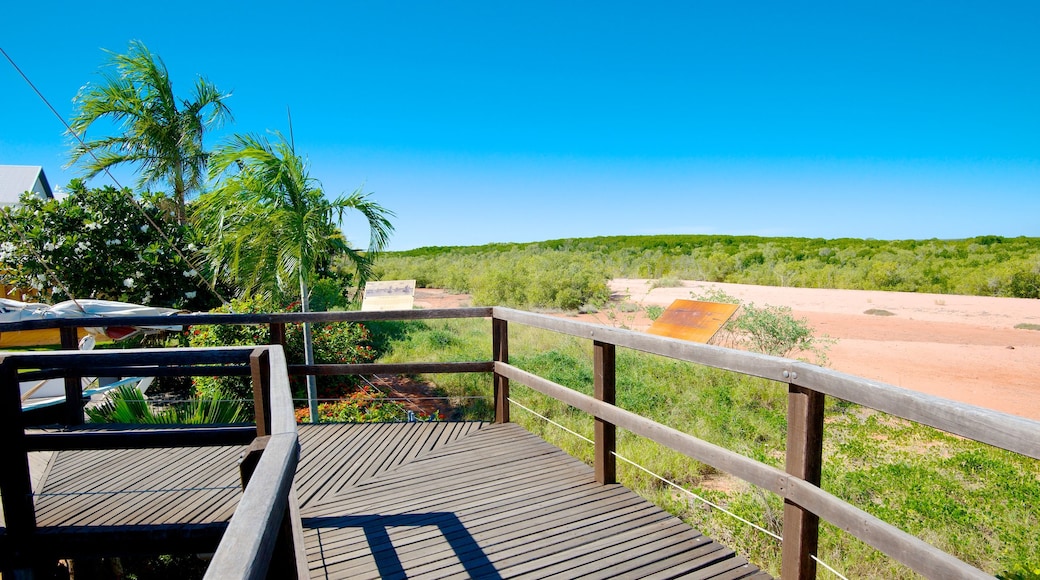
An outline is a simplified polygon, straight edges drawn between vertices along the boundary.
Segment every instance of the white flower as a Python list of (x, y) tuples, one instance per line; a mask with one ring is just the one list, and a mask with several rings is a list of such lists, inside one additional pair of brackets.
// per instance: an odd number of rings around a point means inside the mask
[(187, 247), (187, 250), (192, 251), (196, 251), (197, 249), (196, 245), (193, 243), (189, 243)]
[(149, 226), (148, 224), (144, 224), (140, 226), (140, 231), (143, 232), (147, 232), (149, 228)]
[(134, 285), (134, 279), (132, 278), (127, 278), (123, 280), (123, 285), (127, 287), (128, 288), (132, 288)]
[(189, 299), (192, 299), (196, 297), (197, 293), (196, 291), (189, 291), (184, 293), (185, 297)]
[(198, 274), (197, 270), (193, 269), (185, 271), (182, 272), (182, 273), (184, 277), (188, 277), (189, 278), (197, 276)]
[(53, 243), (49, 242), (48, 242), (44, 244), (43, 249), (46, 251), (53, 251), (56, 247)]

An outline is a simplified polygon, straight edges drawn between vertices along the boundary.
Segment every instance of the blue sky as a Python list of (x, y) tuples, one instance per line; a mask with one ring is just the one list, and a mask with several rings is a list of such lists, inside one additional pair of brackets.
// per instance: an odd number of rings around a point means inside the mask
[[(622, 234), (707, 233), (826, 237), (957, 238), (985, 234), (1040, 236), (1040, 3), (1030, 2), (655, 2), (411, 2), (268, 3), (144, 4), (112, 11), (78, 3), (51, 2), (45, 12), (22, 1), (5, 8), (0, 44), (65, 118), (72, 115), (72, 98), (83, 84), (97, 80), (105, 49), (122, 52), (136, 38), (165, 60), (178, 92), (187, 95), (197, 74), (229, 92), (235, 123), (207, 138), (212, 147), (232, 132), (288, 131), (286, 108), (291, 108), (296, 149), (310, 159), (311, 172), (332, 196), (361, 187), (397, 214), (391, 249)], [(65, 184), (76, 173), (62, 168), (68, 147), (60, 124), (7, 62), (0, 60), (0, 163), (43, 165), (53, 184)], [(360, 222), (349, 220), (344, 229), (353, 242), (368, 240)]]

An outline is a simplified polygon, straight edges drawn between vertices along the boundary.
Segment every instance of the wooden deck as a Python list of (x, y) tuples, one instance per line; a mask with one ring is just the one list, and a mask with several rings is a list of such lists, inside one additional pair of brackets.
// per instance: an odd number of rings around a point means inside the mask
[[(742, 558), (619, 485), (598, 485), (591, 468), (514, 424), (460, 423), (421, 423), (300, 426), (301, 462), (295, 479), (312, 578), (549, 578), (769, 578)], [(237, 461), (243, 447), (227, 447), (59, 452), (52, 458), (36, 503), (40, 526), (213, 526), (229, 519), (239, 500)]]

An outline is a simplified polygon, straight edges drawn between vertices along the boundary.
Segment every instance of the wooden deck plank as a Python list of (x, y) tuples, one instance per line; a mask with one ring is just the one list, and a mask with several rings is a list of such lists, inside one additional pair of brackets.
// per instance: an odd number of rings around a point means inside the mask
[[(514, 425), (489, 425), (432, 448), (405, 463), (394, 459), (382, 464), (396, 467), (380, 474), (372, 470), (304, 510), (309, 565), (315, 578), (372, 578), (405, 574), (410, 578), (473, 577), (579, 577), (616, 577), (677, 574), (714, 567), (723, 572), (743, 569), (747, 562), (624, 488), (594, 484), (592, 469)], [(418, 444), (416, 440), (396, 439), (409, 447), (406, 456)]]
[[(219, 521), (214, 514), (202, 509), (206, 506), (220, 506), (221, 513), (228, 500), (237, 504), (238, 488), (237, 462), (241, 447), (222, 447), (164, 449), (159, 452), (153, 449), (121, 450), (117, 453), (85, 451), (61, 452), (51, 472), (60, 476), (55, 480), (48, 479), (38, 499), (37, 515), (40, 525), (132, 525), (174, 523), (195, 523)], [(200, 491), (161, 491), (195, 489)]]
[[(629, 578), (716, 577), (733, 580), (762, 574), (757, 568), (622, 486), (596, 484), (591, 468), (514, 424), (429, 422), (424, 424), (300, 425), (301, 459), (296, 476), (309, 567), (314, 578), (451, 577), (524, 578)], [(37, 500), (40, 525), (52, 530), (75, 525), (145, 526), (152, 525), (199, 526), (228, 521), (240, 497), (237, 463), (242, 446), (204, 448), (62, 451), (51, 457)]]

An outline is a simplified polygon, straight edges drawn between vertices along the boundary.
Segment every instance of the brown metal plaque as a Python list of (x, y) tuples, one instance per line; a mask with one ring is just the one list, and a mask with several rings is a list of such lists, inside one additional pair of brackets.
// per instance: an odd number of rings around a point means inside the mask
[(680, 299), (673, 302), (651, 326), (647, 332), (652, 334), (702, 343), (707, 343), (739, 308), (738, 304), (707, 302)]

